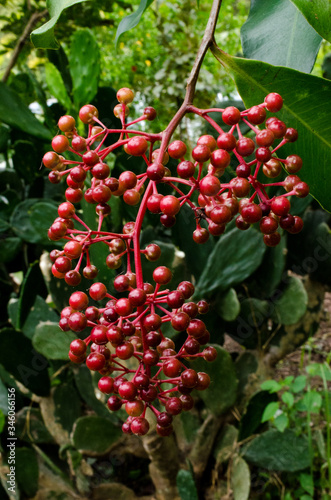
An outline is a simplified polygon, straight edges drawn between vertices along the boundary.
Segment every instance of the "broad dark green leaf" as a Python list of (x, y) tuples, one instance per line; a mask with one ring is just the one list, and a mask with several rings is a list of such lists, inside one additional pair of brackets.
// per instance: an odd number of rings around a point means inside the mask
[(17, 94), (2, 82), (0, 82), (0, 120), (5, 123), (21, 130), (27, 133), (47, 141), (51, 140), (52, 136), (51, 134), (33, 114)]
[(213, 456), (215, 457), (217, 464), (221, 464), (228, 461), (232, 455), (236, 447), (238, 440), (238, 429), (233, 425), (225, 423), (219, 436), (216, 441), (213, 452)]
[(176, 481), (178, 490), (181, 500), (198, 500), (198, 495), (193, 476), (191, 471), (182, 469), (180, 469), (177, 474)]
[(23, 243), (21, 239), (17, 237), (10, 237), (0, 238), (0, 262), (6, 263), (12, 261), (17, 255), (20, 251), (22, 247), (22, 243)]
[(48, 374), (48, 363), (45, 357), (35, 351), (31, 342), (23, 333), (10, 328), (5, 328), (0, 331), (0, 362), (8, 372), (25, 385), (32, 392), (40, 396), (48, 396), (50, 388), (50, 382)]
[(236, 292), (234, 288), (230, 288), (230, 289), (223, 293), (218, 294), (216, 298), (215, 305), (215, 309), (220, 316), (226, 321), (234, 321), (238, 315), (240, 311), (240, 303)]
[(244, 452), (244, 458), (249, 462), (260, 467), (270, 470), (293, 472), (299, 471), (309, 467), (310, 463), (308, 441), (306, 436), (297, 436), (294, 430), (287, 429), (283, 433), (276, 430), (270, 430), (252, 440)]
[(0, 233), (2, 233), (8, 231), (10, 228), (10, 224), (3, 219), (0, 218)]
[(8, 390), (1, 379), (0, 380), (0, 409), (4, 415), (7, 415), (8, 413)]
[(199, 396), (204, 402), (207, 408), (215, 414), (222, 414), (236, 402), (238, 382), (234, 365), (234, 364), (229, 353), (218, 345), (214, 345), (217, 351), (217, 357), (215, 361), (210, 363), (203, 360), (198, 360), (191, 365), (194, 370), (208, 373), (212, 381), (208, 389), (209, 390), (199, 392)]
[(115, 426), (106, 418), (98, 416), (85, 416), (78, 419), (75, 424), (72, 437), (73, 445), (80, 451), (93, 456), (106, 454), (113, 444), (122, 434), (121, 428)]
[(54, 411), (55, 421), (57, 422), (66, 430), (70, 433), (75, 422), (77, 418), (79, 418), (81, 414), (81, 400), (78, 394), (76, 389), (72, 383), (65, 382), (55, 388), (53, 395), (54, 402), (55, 406), (55, 413)]
[(204, 269), (196, 286), (196, 296), (202, 296), (206, 295), (216, 290), (220, 291), (224, 291), (246, 279), (260, 265), (266, 248), (261, 238), (261, 234), (251, 227), (248, 231), (241, 231), (237, 229), (233, 229), (220, 238), (209, 257)]
[(60, 72), (54, 64), (48, 62), (45, 66), (45, 75), (47, 86), (50, 92), (63, 106), (68, 112), (72, 108), (72, 104), (63, 81), (62, 76)]
[(50, 16), (50, 20), (35, 30), (31, 34), (31, 40), (35, 47), (42, 48), (56, 49), (60, 46), (54, 36), (54, 28), (63, 10), (71, 6), (88, 0), (47, 0), (47, 7), (49, 11)]
[(141, 0), (140, 4), (138, 8), (134, 13), (129, 15), (123, 19), (121, 21), (117, 29), (115, 40), (115, 47), (117, 47), (118, 42), (121, 35), (135, 27), (140, 21), (141, 17), (146, 10), (151, 4), (154, 0)]
[(43, 278), (39, 265), (39, 261), (37, 261), (30, 266), (21, 286), (21, 291), (19, 299), (18, 307), (17, 320), (17, 328), (21, 329), (27, 318), (35, 302), (37, 295), (46, 297), (47, 291)]
[(274, 0), (271, 2), (265, 2), (265, 0), (255, 0), (251, 2), (251, 7), (248, 19), (241, 28), (241, 37), (244, 56), (250, 59), (255, 59), (279, 66), (284, 66), (299, 70), (304, 72), (309, 73), (313, 67), (322, 39), (310, 25), (302, 14), (293, 4), (290, 0)]
[(39, 470), (37, 458), (36, 454), (34, 450), (30, 448), (23, 447), (16, 449), (16, 479), (20, 488), (29, 498), (34, 496), (37, 492), (38, 488), (38, 476)]
[(247, 438), (256, 432), (259, 428), (261, 426), (262, 416), (266, 407), (270, 404), (275, 403), (278, 399), (277, 394), (271, 394), (268, 392), (263, 390), (258, 392), (252, 396), (240, 421), (239, 431), (239, 435), (238, 439), (241, 441)]
[(53, 309), (49, 307), (45, 301), (45, 299), (37, 295), (35, 300), (24, 323), (21, 328), (21, 329), (26, 336), (31, 339), (35, 333), (37, 327), (40, 323), (46, 319), (49, 321), (56, 323), (59, 319), (59, 317)]
[(276, 324), (279, 323), (286, 325), (291, 325), (298, 322), (307, 310), (308, 296), (305, 288), (301, 280), (296, 277), (289, 277), (287, 286), (280, 298), (274, 302), (275, 309), (272, 316)]
[(13, 163), (15, 170), (19, 176), (20, 180), (24, 179), (27, 184), (32, 184), (33, 181), (40, 172), (39, 168), (41, 160), (41, 155), (40, 153), (32, 142), (24, 140), (20, 140), (15, 142), (13, 146), (14, 152), (12, 158)]
[(64, 360), (69, 361), (68, 354), (71, 342), (78, 337), (73, 332), (63, 332), (58, 325), (58, 323), (53, 323), (50, 321), (44, 321), (39, 324), (36, 329), (32, 339), (32, 343), (35, 349), (49, 359)]
[(100, 416), (107, 418), (114, 423), (118, 422), (118, 418), (116, 413), (110, 412), (106, 406), (98, 399), (95, 394), (94, 389), (92, 378), (90, 370), (84, 364), (79, 366), (74, 366), (73, 369), (75, 380), (76, 385), (81, 397), (87, 404), (91, 408)]
[(55, 203), (41, 201), (40, 199), (31, 198), (23, 201), (16, 206), (12, 214), (10, 222), (15, 233), (22, 239), (30, 243), (40, 243), (40, 244), (56, 246), (55, 242), (50, 242), (47, 236), (47, 232), (50, 226), (58, 215), (57, 212), (57, 207)]
[(329, 0), (291, 0), (302, 13), (317, 32), (324, 38), (330, 42), (331, 40), (331, 5)]
[(263, 102), (266, 95), (271, 92), (277, 92), (283, 97), (284, 105), (278, 116), (290, 127), (297, 128), (299, 135), (298, 141), (282, 148), (282, 157), (294, 153), (299, 155), (303, 160), (303, 167), (300, 173), (300, 178), (309, 184), (311, 193), (327, 211), (331, 211), (331, 177), (329, 173), (329, 168), (331, 153), (331, 123), (329, 118), (331, 113), (331, 81), (303, 73), (287, 68), (272, 66), (262, 62), (232, 57), (213, 47), (213, 54), (225, 67), (233, 77), (239, 92), (247, 107)]
[(69, 58), (70, 68), (73, 84), (73, 98), (77, 108), (85, 104), (90, 103), (97, 93), (100, 69), (99, 52), (98, 44), (94, 35), (89, 29), (82, 29), (75, 32), (72, 38)]

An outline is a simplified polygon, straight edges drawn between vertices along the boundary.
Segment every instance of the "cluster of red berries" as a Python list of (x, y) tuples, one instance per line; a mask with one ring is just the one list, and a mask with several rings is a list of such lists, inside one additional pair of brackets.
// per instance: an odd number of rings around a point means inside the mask
[[(281, 160), (275, 156), (281, 146), (297, 139), (297, 132), (275, 117), (266, 118), (266, 111), (277, 112), (282, 108), (282, 98), (277, 94), (269, 94), (263, 103), (241, 112), (236, 107), (202, 110), (189, 105), (186, 110), (201, 116), (213, 126), (218, 134), (217, 140), (210, 135), (201, 136), (192, 152), (192, 161), (184, 159), (188, 149), (180, 139), (169, 144), (167, 132), (152, 134), (128, 128), (143, 120), (153, 120), (156, 116), (155, 108), (147, 107), (141, 117), (131, 122), (125, 122), (134, 96), (130, 89), (122, 88), (117, 93), (119, 103), (113, 110), (123, 126), (119, 129), (107, 129), (99, 119), (97, 109), (89, 104), (82, 107), (79, 113), (80, 120), (89, 127), (87, 139), (78, 135), (73, 117), (67, 115), (60, 118), (58, 125), (63, 134), (55, 136), (52, 142), (53, 151), (46, 153), (43, 158), (44, 165), (51, 170), (48, 180), (57, 184), (64, 176), (68, 186), (65, 193), (67, 201), (58, 206), (58, 217), (50, 227), (48, 235), (51, 240), (67, 239), (63, 251), (53, 250), (50, 255), (54, 277), (64, 278), (68, 285), (77, 286), (81, 280), (81, 266), (84, 277), (93, 280), (99, 272), (90, 261), (89, 251), (92, 244), (108, 245), (109, 251), (105, 264), (111, 269), (118, 269), (126, 259), (126, 273), (115, 276), (114, 289), (125, 297), (112, 297), (103, 283), (93, 283), (88, 292), (92, 300), (107, 302), (99, 307), (89, 306), (88, 296), (82, 292), (74, 292), (61, 314), (60, 327), (65, 331), (81, 332), (87, 328), (92, 329), (85, 340), (77, 339), (71, 343), (69, 358), (76, 363), (86, 362), (89, 369), (100, 373), (99, 390), (110, 395), (107, 406), (115, 412), (124, 405), (129, 418), (123, 425), (123, 432), (144, 435), (150, 428), (144, 414), (149, 407), (157, 418), (157, 432), (163, 436), (171, 434), (173, 416), (193, 407), (192, 389), (205, 390), (210, 382), (208, 374), (187, 368), (184, 362), (200, 357), (212, 362), (216, 356), (216, 349), (206, 346), (210, 336), (203, 321), (195, 316), (208, 312), (207, 302), (186, 302), (194, 294), (194, 285), (186, 281), (179, 284), (176, 290), (161, 289), (173, 278), (170, 269), (163, 266), (156, 267), (153, 274), (155, 285), (144, 282), (141, 263), (142, 253), (149, 261), (156, 261), (161, 255), (160, 247), (152, 243), (140, 249), (140, 234), (146, 210), (160, 215), (161, 224), (172, 228), (182, 205), (187, 204), (195, 213), (196, 225), (193, 238), (196, 243), (205, 243), (211, 234), (215, 236), (223, 233), (227, 224), (236, 216), (236, 226), (244, 231), (258, 221), (266, 245), (275, 246), (280, 240), (279, 226), (294, 234), (302, 229), (302, 219), (290, 214), (290, 195), (305, 197), (309, 191), (308, 187), (296, 174), (302, 166), (302, 159), (295, 154)], [(126, 222), (120, 234), (102, 230), (103, 219), (111, 213), (109, 201), (112, 196), (122, 196), (125, 203), (139, 206), (136, 220)], [(106, 162), (107, 155), (122, 146), (128, 155), (142, 157), (146, 163), (145, 171), (139, 174), (129, 171), (122, 172), (118, 178), (110, 176), (110, 169)], [(91, 230), (77, 214), (74, 205), (84, 198), (88, 203), (95, 204), (98, 223), (97, 230)], [(177, 353), (173, 340), (163, 336), (162, 325), (169, 321), (176, 332), (187, 331), (187, 339)], [(221, 183), (220, 178), (231, 163), (231, 151), (238, 160), (235, 177), (228, 183)], [(288, 175), (284, 181), (263, 184), (257, 177), (260, 170), (269, 178), (277, 177), (285, 166)], [(271, 185), (285, 187), (285, 194), (269, 199), (265, 188)], [(224, 132), (208, 114), (220, 111), (224, 123), (230, 126), (229, 132)], [(246, 123), (255, 134), (255, 140), (242, 136), (239, 121)], [(170, 157), (177, 160), (177, 176), (173, 176), (166, 164)], [(109, 146), (104, 145), (109, 134), (119, 134), (118, 140)], [(68, 150), (79, 157), (75, 161), (61, 156)], [(168, 186), (169, 194), (159, 194), (158, 185)], [(135, 359), (137, 367), (127, 366), (125, 360)], [(198, 206), (193, 203), (192, 194), (198, 192)], [(256, 128), (266, 120), (266, 129)], [(159, 149), (153, 149), (157, 141), (161, 142)], [(134, 273), (131, 266), (132, 253), (134, 257)], [(162, 389), (163, 384), (171, 385), (171, 389)], [(206, 221), (208, 228), (201, 226), (202, 221)]]

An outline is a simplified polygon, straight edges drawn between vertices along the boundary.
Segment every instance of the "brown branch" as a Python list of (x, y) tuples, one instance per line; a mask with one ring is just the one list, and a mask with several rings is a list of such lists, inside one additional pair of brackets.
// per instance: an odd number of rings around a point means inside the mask
[(200, 69), (207, 51), (214, 41), (214, 34), (219, 12), (223, 0), (213, 0), (209, 18), (202, 41), (189, 77), (187, 83), (186, 92), (183, 103), (172, 119), (163, 133), (158, 158), (161, 163), (166, 148), (174, 131), (184, 116), (188, 111), (189, 106), (192, 105), (194, 97), (196, 85), (199, 75)]
[(41, 19), (49, 12), (46, 8), (43, 12), (36, 12), (32, 14), (27, 24), (14, 49), (10, 60), (8, 65), (2, 78), (2, 82), (6, 83), (12, 70), (15, 65), (20, 54), (30, 34), (37, 22)]

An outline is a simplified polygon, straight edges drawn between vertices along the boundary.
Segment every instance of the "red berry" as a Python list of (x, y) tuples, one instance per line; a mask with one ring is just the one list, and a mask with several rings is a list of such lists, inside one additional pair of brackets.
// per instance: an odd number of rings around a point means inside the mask
[(160, 208), (163, 213), (164, 214), (170, 216), (174, 216), (179, 212), (180, 208), (180, 204), (179, 199), (172, 195), (168, 195), (163, 197), (160, 201)]
[(202, 179), (199, 184), (199, 189), (201, 194), (207, 196), (215, 196), (219, 191), (221, 187), (221, 186), (220, 182), (218, 178), (212, 175), (208, 175)]
[(126, 146), (127, 146), (127, 153), (133, 156), (140, 156), (144, 155), (148, 148), (148, 143), (146, 139), (144, 137), (140, 136), (133, 136), (128, 142)]
[(240, 116), (241, 118), (240, 112), (236, 107), (230, 106), (226, 108), (225, 109), (222, 114), (222, 118), (223, 120), (226, 124), (231, 126), (237, 124), (240, 120)]
[(168, 146), (168, 152), (169, 156), (175, 159), (179, 159), (183, 157), (186, 153), (187, 149), (186, 145), (181, 141), (177, 140), (173, 142)]
[(283, 104), (283, 100), (281, 96), (279, 94), (275, 93), (271, 93), (266, 96), (264, 103), (265, 102), (267, 106), (267, 110), (271, 112), (277, 112), (281, 109)]
[(153, 272), (153, 278), (155, 282), (159, 284), (164, 285), (170, 282), (172, 278), (172, 273), (170, 269), (164, 266), (158, 266)]
[(81, 121), (85, 124), (89, 124), (94, 123), (94, 117), (98, 117), (98, 111), (96, 107), (90, 104), (87, 104), (80, 109), (79, 113), (79, 117)]

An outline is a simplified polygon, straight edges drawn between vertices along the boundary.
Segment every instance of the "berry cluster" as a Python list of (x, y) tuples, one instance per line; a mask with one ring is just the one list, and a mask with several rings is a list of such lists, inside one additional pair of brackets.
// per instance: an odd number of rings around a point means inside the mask
[[(142, 253), (149, 261), (157, 261), (161, 253), (160, 247), (152, 242), (141, 250), (140, 235), (146, 210), (159, 215), (161, 224), (168, 228), (175, 224), (176, 216), (185, 203), (195, 213), (196, 227), (193, 233), (194, 241), (201, 244), (207, 241), (210, 234), (217, 236), (225, 231), (226, 224), (234, 218), (238, 228), (245, 230), (258, 221), (265, 245), (276, 246), (280, 240), (279, 226), (294, 234), (302, 229), (302, 219), (290, 214), (290, 196), (305, 197), (309, 191), (308, 186), (295, 174), (301, 169), (302, 161), (296, 154), (281, 159), (275, 156), (281, 146), (297, 139), (297, 131), (275, 117), (267, 117), (266, 111), (277, 112), (283, 107), (281, 95), (270, 93), (263, 103), (241, 112), (235, 107), (201, 110), (189, 104), (185, 111), (199, 115), (212, 125), (218, 134), (217, 139), (210, 135), (201, 136), (191, 154), (192, 160), (185, 159), (188, 147), (180, 140), (170, 141), (169, 129), (157, 135), (129, 128), (140, 121), (156, 119), (155, 108), (147, 107), (140, 118), (128, 123), (129, 106), (134, 96), (130, 89), (122, 88), (117, 93), (119, 103), (113, 110), (123, 126), (119, 129), (107, 129), (99, 119), (97, 109), (89, 104), (80, 108), (79, 119), (89, 127), (87, 139), (78, 135), (74, 118), (67, 115), (60, 118), (58, 126), (62, 134), (55, 136), (52, 142), (53, 150), (44, 155), (43, 164), (50, 169), (49, 180), (55, 184), (66, 178), (66, 201), (58, 207), (58, 217), (49, 228), (48, 236), (52, 241), (66, 239), (63, 251), (53, 250), (50, 255), (53, 275), (72, 286), (80, 284), (82, 271), (85, 278), (94, 280), (98, 273), (89, 256), (91, 245), (102, 243), (110, 248), (105, 264), (111, 269), (118, 269), (126, 261), (126, 271), (116, 276), (113, 286), (119, 297), (113, 296), (102, 282), (93, 283), (89, 290), (90, 299), (103, 302), (99, 307), (89, 304), (89, 295), (79, 291), (72, 293), (68, 307), (63, 308), (59, 325), (63, 331), (81, 332), (87, 328), (91, 331), (85, 340), (78, 338), (71, 343), (69, 357), (75, 363), (85, 362), (88, 368), (101, 374), (98, 386), (101, 392), (110, 395), (107, 403), (110, 410), (117, 411), (124, 405), (129, 418), (123, 425), (124, 433), (147, 434), (149, 427), (145, 414), (148, 407), (156, 416), (158, 433), (163, 437), (172, 433), (172, 417), (193, 407), (192, 389), (205, 390), (210, 382), (209, 375), (186, 367), (185, 362), (202, 356), (207, 362), (216, 359), (216, 349), (207, 346), (210, 336), (203, 321), (196, 317), (208, 311), (208, 304), (203, 300), (196, 303), (190, 300), (194, 293), (194, 285), (187, 281), (180, 283), (174, 291), (166, 288), (172, 277), (171, 269), (163, 266), (155, 267), (153, 274), (154, 284), (144, 282), (141, 261)], [(112, 196), (121, 196), (128, 205), (139, 205), (136, 221), (125, 222), (121, 234), (102, 230), (103, 219), (111, 213), (109, 201)], [(146, 169), (140, 174), (130, 171), (122, 172), (118, 178), (111, 176), (105, 157), (118, 148), (123, 148), (128, 155), (144, 158)], [(84, 198), (87, 202), (95, 205), (98, 222), (97, 230), (91, 230), (77, 214), (74, 205)], [(176, 351), (174, 342), (162, 334), (162, 325), (168, 322), (175, 331), (188, 333), (183, 346)], [(231, 152), (237, 159), (236, 175), (229, 183), (221, 183), (220, 179), (231, 162)], [(282, 172), (283, 166), (289, 175), (283, 181), (263, 184), (258, 178), (259, 171), (272, 180)], [(221, 112), (223, 122), (231, 128), (227, 133), (208, 115), (212, 112)], [(270, 199), (265, 189), (271, 185), (284, 187), (285, 193)], [(255, 135), (255, 140), (242, 136), (240, 122), (247, 124)], [(177, 176), (173, 176), (167, 165), (170, 157), (177, 160)], [(110, 134), (119, 134), (118, 140), (109, 146), (105, 145)], [(77, 160), (67, 159), (61, 155), (67, 151), (77, 154)], [(161, 194), (158, 189), (161, 184), (170, 194)], [(255, 127), (265, 122), (266, 128), (261, 130)], [(193, 201), (194, 193), (198, 194), (196, 205)], [(153, 148), (159, 140), (160, 149)], [(131, 255), (135, 263), (132, 271)]]

